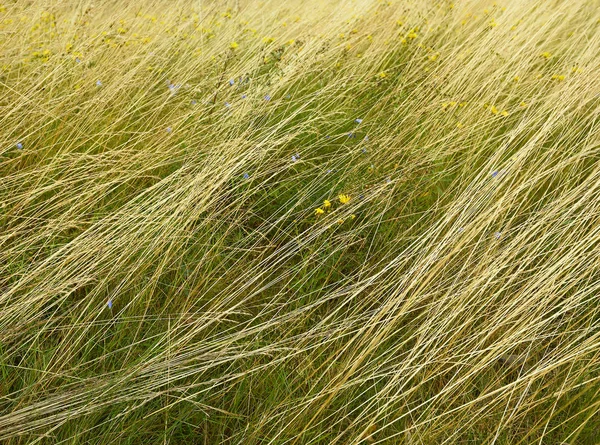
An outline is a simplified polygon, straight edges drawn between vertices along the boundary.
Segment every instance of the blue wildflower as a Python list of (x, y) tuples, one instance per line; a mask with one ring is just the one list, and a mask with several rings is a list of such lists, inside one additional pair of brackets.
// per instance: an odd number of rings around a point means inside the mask
[(242, 94), (241, 98), (244, 99), (247, 97), (246, 94)]
[(19, 141), (16, 145), (16, 148), (20, 150), (24, 149), (23, 148), (23, 144), (20, 142)]
[(269, 94), (268, 94), (264, 96), (265, 101), (270, 101), (271, 97)]
[(367, 153), (367, 150), (364, 146), (362, 149), (362, 153)]
[(349, 138), (351, 138), (355, 137), (354, 134), (355, 133), (349, 132), (348, 135)]
[(76, 63), (80, 63), (81, 61), (78, 57), (75, 59)]
[(326, 139), (330, 139), (330, 135), (326, 135), (326, 137), (325, 135)]
[(359, 118), (357, 118), (356, 120), (355, 118), (355, 122), (358, 124), (362, 123), (363, 119)]
[(172, 131), (172, 127), (167, 127), (166, 129), (167, 133), (171, 133)]
[(113, 305), (112, 299), (109, 299), (107, 303), (107, 307), (110, 309), (112, 309)]
[(249, 178), (249, 174), (248, 173), (244, 173), (243, 176), (244, 179), (248, 179)]
[(230, 79), (229, 82), (230, 86), (233, 86), (235, 82), (234, 79)]
[(501, 235), (502, 236), (501, 232), (496, 232), (495, 231), (494, 236), (496, 239), (500, 239)]
[(194, 105), (198, 104), (197, 103), (197, 101), (195, 100), (191, 100), (191, 104)]
[(388, 177), (386, 180), (386, 183), (389, 183), (387, 184), (391, 183), (391, 178)]
[(494, 170), (491, 174), (492, 177), (496, 177), (498, 175), (498, 171), (496, 170), (495, 172)]
[(368, 135), (364, 137), (364, 140), (368, 142), (369, 140)]
[(225, 107), (230, 108), (231, 106), (232, 105), (228, 102), (225, 102)]
[(291, 158), (292, 162), (295, 162), (299, 159), (295, 156), (297, 155), (292, 155)]
[(333, 170), (332, 169), (328, 169), (326, 173), (329, 174), (333, 172)]
[(291, 95), (290, 94), (286, 94), (285, 98), (287, 99), (291, 98)]
[(99, 80), (96, 81), (96, 86), (100, 87), (101, 85), (102, 87), (102, 82)]

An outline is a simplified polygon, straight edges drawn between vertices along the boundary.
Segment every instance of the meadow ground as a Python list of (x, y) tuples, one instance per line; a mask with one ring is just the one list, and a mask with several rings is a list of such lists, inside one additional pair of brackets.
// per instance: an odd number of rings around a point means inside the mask
[(463, 0), (145, 1), (4, 0), (0, 8), (0, 434), (1, 444), (593, 444), (600, 443), (600, 2), (596, 0)]

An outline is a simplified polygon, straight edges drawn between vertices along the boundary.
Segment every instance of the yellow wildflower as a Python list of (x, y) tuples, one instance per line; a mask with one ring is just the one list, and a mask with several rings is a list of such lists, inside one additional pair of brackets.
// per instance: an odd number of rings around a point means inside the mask
[(524, 108), (527, 106), (526, 102), (522, 101), (520, 104), (521, 107)]
[(347, 204), (350, 200), (350, 196), (345, 194), (340, 194), (338, 197), (341, 204)]
[(268, 44), (273, 42), (274, 40), (274, 38), (272, 37), (265, 37), (262, 39), (263, 43)]
[(328, 209), (331, 207), (331, 202), (328, 200), (324, 200), (323, 204), (323, 208), (327, 210)]
[(383, 79), (387, 77), (387, 74), (383, 71), (379, 73), (378, 76), (379, 78)]
[(501, 115), (506, 117), (506, 116), (510, 115), (509, 114), (507, 110), (503, 110), (501, 113)]
[(490, 111), (494, 114), (498, 114), (498, 110), (493, 104), (490, 108)]
[(552, 77), (553, 80), (556, 80), (560, 82), (560, 81), (564, 81), (565, 80), (565, 76), (564, 75), (560, 75), (554, 74)]
[(325, 213), (323, 209), (319, 208), (317, 208), (314, 213), (316, 214), (314, 215), (321, 215)]
[(542, 57), (546, 59), (548, 59), (552, 57), (552, 54), (549, 52), (544, 52), (541, 54), (541, 58)]
[(456, 125), (457, 129), (458, 127), (459, 129), (464, 127), (464, 125), (460, 122), (459, 121)]
[(230, 43), (230, 49), (235, 50), (239, 45), (234, 41)]

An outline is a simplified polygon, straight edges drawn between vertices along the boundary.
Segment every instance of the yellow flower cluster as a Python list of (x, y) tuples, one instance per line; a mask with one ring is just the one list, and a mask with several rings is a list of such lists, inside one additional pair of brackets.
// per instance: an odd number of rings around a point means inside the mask
[[(327, 211), (331, 210), (332, 205), (331, 201), (327, 200), (323, 200), (323, 205), (315, 210), (314, 213), (317, 216), (322, 215)], [(342, 204), (347, 204), (350, 200), (350, 196), (346, 194), (342, 194), (338, 195), (339, 202)], [(351, 219), (354, 219), (354, 216), (352, 215)]]

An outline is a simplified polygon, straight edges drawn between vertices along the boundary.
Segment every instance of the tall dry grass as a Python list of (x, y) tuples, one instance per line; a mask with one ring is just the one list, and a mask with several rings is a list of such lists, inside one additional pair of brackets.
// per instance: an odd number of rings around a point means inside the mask
[(148, 443), (315, 444), (596, 443), (600, 438), (600, 320), (598, 316), (600, 169), (599, 101), (600, 5), (596, 0), (521, 1), (306, 1), (34, 2), (6, 2), (0, 10), (0, 173), (0, 440), (4, 443)]

